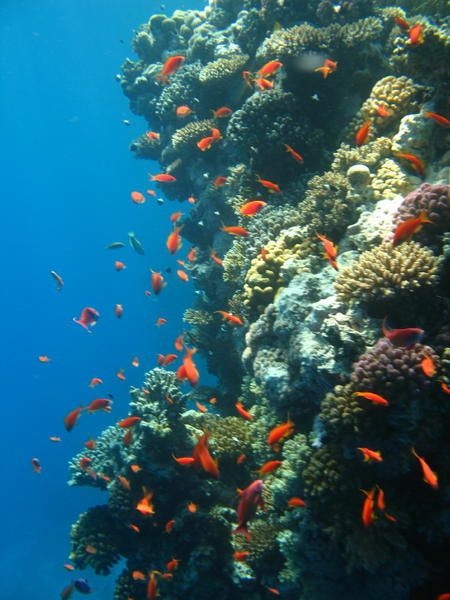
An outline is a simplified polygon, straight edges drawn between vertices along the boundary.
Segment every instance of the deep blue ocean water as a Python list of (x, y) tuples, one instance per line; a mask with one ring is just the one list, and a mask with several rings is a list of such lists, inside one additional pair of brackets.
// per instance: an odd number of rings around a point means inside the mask
[[(131, 114), (115, 75), (126, 56), (133, 56), (130, 44), (133, 30), (161, 8), (157, 3), (146, 0), (0, 0), (0, 162), (2, 197), (2, 277), (1, 296), (2, 334), (2, 428), (1, 479), (2, 550), (0, 556), (0, 600), (49, 600), (56, 597), (72, 577), (62, 568), (68, 557), (70, 526), (82, 510), (103, 500), (101, 493), (88, 489), (68, 487), (68, 459), (79, 451), (84, 441), (127, 414), (128, 385), (140, 385), (145, 371), (155, 365), (155, 354), (172, 351), (172, 341), (181, 330), (183, 309), (191, 304), (193, 288), (168, 274), (169, 286), (156, 301), (143, 293), (149, 286), (149, 269), (161, 270), (176, 263), (163, 246), (170, 229), (169, 214), (180, 206), (166, 201), (161, 207), (151, 198), (144, 206), (131, 203), (130, 190), (146, 190), (148, 171), (158, 172), (157, 165), (135, 160), (127, 149), (130, 141), (145, 131), (145, 121)], [(63, 418), (68, 411), (108, 392), (114, 395), (113, 414), (100, 413), (82, 418), (85, 423), (68, 434), (63, 430)], [(101, 317), (91, 336), (71, 321), (87, 305), (99, 309)], [(146, 248), (144, 258), (129, 248), (108, 252), (103, 246), (118, 239), (127, 242), (127, 231), (134, 231)], [(95, 599), (111, 599), (114, 577), (99, 578), (86, 571)], [(65, 280), (64, 290), (59, 294), (48, 271), (55, 269)], [(179, 5), (173, 1), (165, 3), (167, 13), (178, 8), (201, 8), (200, 4)], [(94, 375), (105, 379), (102, 387), (91, 391), (87, 385)], [(39, 475), (32, 472), (31, 457), (39, 457), (44, 471)], [(127, 269), (117, 274), (112, 264), (117, 258), (127, 263)], [(119, 321), (113, 313), (116, 302), (124, 305), (124, 317)], [(141, 366), (135, 370), (129, 364), (134, 354), (140, 357)], [(114, 374), (124, 366), (127, 380), (121, 383)], [(49, 355), (53, 362), (40, 365), (37, 355)], [(159, 330), (154, 324), (160, 315), (169, 321)], [(47, 440), (50, 435), (62, 436), (63, 442), (56, 445)], [(124, 118), (131, 121), (130, 128), (123, 124)]]

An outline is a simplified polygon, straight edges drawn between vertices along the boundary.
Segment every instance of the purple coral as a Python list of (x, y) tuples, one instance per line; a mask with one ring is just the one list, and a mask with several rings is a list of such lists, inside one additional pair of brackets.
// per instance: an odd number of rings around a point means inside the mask
[(393, 346), (389, 340), (382, 338), (371, 348), (363, 354), (355, 364), (351, 378), (357, 391), (370, 391), (381, 394), (391, 392), (418, 394), (423, 392), (432, 385), (432, 381), (424, 375), (421, 366), (421, 361), (429, 355), (438, 365), (438, 357), (431, 347), (420, 344), (407, 348)]
[(450, 224), (450, 186), (445, 184), (435, 184), (423, 183), (422, 185), (408, 194), (404, 199), (398, 210), (395, 220), (395, 225), (404, 222), (408, 219), (418, 217), (422, 211), (426, 212), (428, 218), (433, 223), (425, 225), (419, 234), (415, 236), (416, 240), (426, 243), (434, 242), (436, 236), (448, 231)]

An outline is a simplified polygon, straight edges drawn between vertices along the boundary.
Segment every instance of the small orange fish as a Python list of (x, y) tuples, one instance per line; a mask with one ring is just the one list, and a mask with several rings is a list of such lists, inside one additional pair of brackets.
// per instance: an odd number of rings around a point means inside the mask
[(218, 257), (217, 256), (215, 251), (211, 251), (210, 256), (213, 261), (220, 266), (223, 266), (223, 260)]
[(382, 463), (383, 459), (380, 452), (378, 451), (374, 451), (367, 448), (362, 447), (356, 448), (363, 454), (364, 460), (364, 461), (369, 462), (377, 461)]
[(96, 442), (94, 439), (90, 438), (90, 439), (85, 442), (84, 441), (84, 446), (88, 449), (92, 450), (96, 448)]
[(441, 382), (441, 389), (445, 394), (450, 395), (450, 388), (445, 382)]
[(249, 232), (245, 229), (243, 227), (237, 226), (227, 226), (229, 227), (222, 226), (221, 231), (222, 231), (229, 234), (229, 235), (233, 235), (243, 237), (247, 237), (249, 236)]
[(211, 404), (215, 405), (217, 402), (217, 398), (213, 397), (211, 398), (207, 401)]
[(204, 405), (197, 401), (196, 400), (195, 404), (198, 410), (203, 413), (207, 413), (208, 412), (208, 408)]
[(157, 358), (157, 361), (158, 365), (165, 366), (169, 365), (171, 363), (179, 357), (175, 354), (169, 354), (165, 355), (159, 354)]
[(241, 402), (236, 402), (235, 405), (236, 409), (241, 416), (245, 419), (250, 421), (253, 420), (253, 416), (246, 410)]
[(170, 221), (172, 222), (176, 222), (181, 219), (182, 215), (183, 217), (183, 212), (179, 211), (177, 212), (175, 212), (170, 215)]
[(288, 500), (288, 507), (294, 508), (298, 508), (306, 506), (306, 504), (304, 500), (298, 497), (293, 497)]
[(38, 356), (38, 361), (42, 363), (47, 363), (51, 362), (51, 358), (45, 355), (40, 355), (42, 356)]
[(394, 20), (395, 22), (400, 28), (401, 29), (406, 32), (407, 31), (410, 29), (410, 26), (408, 22), (404, 19), (400, 17), (394, 17)]
[(247, 86), (253, 88), (254, 81), (254, 77), (250, 72), (246, 70), (242, 72), (242, 76)]
[(213, 184), (215, 187), (222, 187), (227, 182), (228, 178), (224, 176), (217, 176), (214, 181)]
[(178, 233), (181, 231), (181, 227), (174, 227), (174, 229), (169, 235), (166, 242), (166, 246), (170, 254), (175, 254), (182, 246), (181, 241), (181, 237)]
[(63, 566), (66, 570), (70, 571), (74, 571), (75, 570), (75, 566), (69, 563), (65, 563)]
[(269, 190), (269, 192), (277, 193), (281, 193), (281, 190), (278, 184), (275, 183), (268, 180), (262, 179), (259, 177), (257, 177), (257, 181), (264, 187)]
[(133, 202), (137, 204), (141, 204), (145, 203), (146, 199), (144, 195), (141, 192), (137, 191), (132, 191), (130, 195)]
[(225, 106), (224, 106), (212, 111), (215, 118), (225, 118), (229, 117), (232, 113), (233, 111), (229, 108)]
[(79, 463), (79, 467), (83, 470), (87, 470), (91, 464), (93, 460), (88, 457), (84, 456), (80, 458)]
[(283, 144), (286, 150), (292, 157), (295, 161), (303, 165), (304, 161), (304, 160), (302, 156), (289, 145), (284, 143), (285, 144)]
[(353, 395), (360, 397), (362, 397), (376, 404), (387, 406), (389, 405), (389, 402), (381, 396), (377, 394), (370, 392), (354, 392)]
[(267, 474), (271, 473), (281, 467), (282, 463), (282, 461), (276, 460), (270, 460), (272, 461), (267, 461), (263, 466), (259, 468), (258, 473), (261, 475)]
[(39, 473), (41, 473), (42, 469), (42, 467), (38, 458), (32, 458), (31, 461), (32, 469), (33, 467), (34, 472)]
[(148, 195), (153, 197), (157, 195), (157, 192), (155, 190), (151, 189), (147, 189), (146, 192)]
[(120, 319), (122, 317), (123, 313), (123, 306), (120, 304), (116, 304), (114, 310), (117, 317), (118, 318)]
[(146, 575), (140, 571), (136, 570), (135, 569), (132, 573), (132, 579), (135, 581), (145, 581), (146, 579)]
[(125, 269), (126, 269), (126, 264), (121, 261), (115, 261), (114, 266), (116, 271), (121, 271)]
[(116, 375), (118, 379), (123, 381), (126, 380), (125, 371), (125, 369), (121, 368), (116, 374)]
[(189, 277), (187, 273), (184, 271), (180, 269), (178, 270), (177, 271), (177, 275), (183, 282), (187, 282), (189, 281)]
[(215, 127), (212, 127), (211, 130), (211, 136), (215, 139), (213, 140), (218, 140), (222, 139), (222, 135), (219, 129)]
[(150, 131), (149, 131), (145, 134), (148, 139), (157, 141), (158, 140), (160, 139), (160, 134), (156, 132)]
[(370, 527), (372, 525), (374, 518), (374, 497), (376, 488), (372, 488), (369, 493), (364, 490), (360, 490), (366, 495), (363, 504), (361, 516), (363, 524), (366, 528)]
[(175, 522), (175, 519), (171, 519), (166, 523), (164, 528), (166, 533), (168, 533), (168, 534), (172, 532)]
[(324, 236), (316, 233), (317, 238), (321, 241), (324, 249), (325, 253), (324, 257), (328, 260), (331, 266), (336, 270), (338, 270), (338, 265), (336, 260), (338, 251), (338, 247), (330, 240)]
[(393, 112), (383, 105), (378, 105), (376, 108), (376, 113), (379, 117), (386, 118), (390, 116), (391, 116), (392, 113)]
[(237, 316), (222, 310), (213, 311), (216, 313), (214, 314), (220, 314), (225, 322), (226, 321), (227, 321), (232, 324), (240, 326), (243, 326), (244, 323), (243, 323), (242, 319)]
[(155, 514), (153, 503), (152, 505), (153, 492), (149, 490), (143, 485), (143, 497), (139, 501), (136, 506), (136, 510), (143, 516), (147, 516)]
[(182, 334), (175, 339), (174, 346), (177, 351), (182, 351), (183, 349), (183, 341), (184, 335)]
[(265, 64), (257, 71), (257, 75), (260, 77), (267, 77), (275, 75), (277, 72), (283, 65), (280, 61), (272, 60)]
[(284, 440), (289, 437), (294, 433), (295, 427), (293, 422), (289, 419), (285, 423), (278, 425), (270, 431), (267, 440), (269, 445), (273, 446)]
[(432, 120), (436, 123), (442, 127), (446, 128), (450, 128), (450, 120), (440, 115), (433, 112), (427, 112), (423, 113), (424, 117)]
[(186, 353), (183, 359), (183, 364), (185, 377), (193, 387), (196, 386), (199, 380), (199, 373), (194, 362), (193, 358), (192, 358), (196, 351), (196, 348), (190, 349), (186, 348)]
[(422, 24), (414, 24), (410, 29), (408, 33), (409, 35), (410, 45), (413, 46), (419, 45), (424, 43), (424, 28)]
[(137, 473), (141, 471), (142, 471), (142, 467), (136, 464), (132, 464), (131, 466), (130, 464), (130, 468), (133, 473)]
[(134, 426), (142, 420), (142, 418), (137, 416), (129, 416), (118, 422), (117, 425), (122, 428), (129, 428)]
[(423, 358), (421, 362), (421, 368), (424, 374), (428, 377), (433, 377), (436, 373), (437, 372), (436, 365), (432, 357), (428, 356), (424, 358)]
[(250, 552), (248, 551), (236, 551), (233, 553), (233, 557), (235, 561), (240, 562), (245, 561), (246, 559), (250, 554)]
[(161, 291), (167, 284), (164, 280), (164, 277), (158, 272), (151, 271), (151, 286), (155, 295), (158, 295)]
[(193, 262), (195, 262), (197, 258), (197, 251), (195, 247), (193, 245), (187, 255), (187, 260), (192, 263)]
[(167, 323), (167, 319), (163, 318), (164, 317), (160, 317), (156, 320), (155, 324), (158, 328), (159, 327), (166, 324)]
[(408, 161), (412, 168), (423, 178), (425, 174), (425, 166), (422, 160), (416, 156), (411, 154), (405, 153), (396, 153), (395, 156), (401, 159)]
[(264, 261), (266, 260), (268, 253), (267, 249), (264, 247), (262, 247), (260, 251), (260, 255)]
[(102, 379), (97, 377), (93, 377), (88, 385), (88, 387), (93, 388), (97, 386), (98, 385), (103, 384), (103, 380)]
[(129, 480), (125, 477), (121, 475), (118, 475), (117, 478), (121, 485), (124, 490), (130, 491), (131, 489), (131, 485)]
[(171, 572), (178, 568), (180, 561), (179, 559), (172, 558), (166, 565), (166, 567), (167, 571)]
[(423, 477), (423, 481), (429, 485), (434, 489), (437, 490), (439, 486), (438, 483), (438, 478), (437, 474), (433, 471), (425, 460), (417, 454), (414, 448), (411, 449), (413, 455), (416, 457), (419, 462), (422, 469)]
[(236, 460), (236, 464), (240, 465), (241, 464), (247, 459), (246, 455), (242, 453), (239, 455)]
[(216, 140), (213, 136), (207, 136), (202, 138), (196, 143), (196, 144), (200, 151), (204, 152), (211, 149)]
[(253, 200), (246, 203), (240, 207), (239, 211), (242, 215), (247, 216), (253, 216), (261, 211), (262, 208), (268, 204), (264, 201), (258, 200)]
[(169, 76), (174, 74), (181, 67), (185, 60), (185, 57), (181, 55), (176, 55), (168, 58), (165, 62), (161, 71), (155, 78), (159, 81), (164, 84), (169, 84)]
[(182, 466), (186, 466), (194, 464), (197, 460), (195, 458), (191, 456), (187, 457), (176, 457), (176, 456), (172, 454), (172, 456), (177, 463)]
[(78, 420), (83, 409), (82, 407), (78, 407), (70, 412), (64, 419), (64, 422), (66, 431), (70, 432), (77, 423)]
[(60, 594), (60, 599), (63, 600), (68, 600), (72, 595), (75, 588), (73, 583), (71, 583), (62, 590)]
[(86, 410), (90, 413), (97, 412), (95, 411), (103, 410), (107, 412), (111, 412), (112, 408), (111, 407), (111, 400), (107, 398), (99, 398), (94, 400), (87, 406)]
[(139, 367), (140, 363), (138, 356), (134, 356), (131, 362), (131, 365), (136, 368)]
[(91, 544), (87, 544), (85, 547), (85, 551), (89, 554), (93, 554), (92, 555), (97, 553), (97, 549), (92, 545)]
[(128, 527), (136, 533), (140, 533), (140, 529), (137, 525), (133, 524), (128, 524)]
[(192, 513), (193, 513), (197, 512), (198, 508), (198, 505), (192, 502), (187, 505), (187, 510)]
[(196, 198), (193, 196), (189, 196), (187, 199), (187, 201), (191, 204), (195, 204), (197, 202), (197, 198)]
[(62, 442), (62, 439), (60, 437), (56, 436), (49, 436), (48, 440), (49, 439), (52, 442)]
[(131, 445), (133, 438), (133, 429), (131, 428), (129, 428), (126, 432), (122, 439), (123, 444), (125, 447), (129, 447)]
[(186, 105), (182, 105), (177, 107), (175, 112), (177, 117), (184, 118), (192, 114), (194, 112), (193, 111), (190, 107)]
[(264, 586), (268, 592), (274, 595), (280, 596), (279, 595), (281, 594), (279, 589), (272, 587), (268, 586)]
[(322, 75), (325, 80), (328, 76), (336, 71), (338, 66), (338, 63), (329, 59), (325, 59), (325, 60), (322, 66), (314, 69), (315, 72), (320, 72)]
[(355, 138), (355, 144), (359, 147), (366, 143), (369, 135), (372, 123), (369, 119), (360, 127), (356, 133)]
[(257, 78), (256, 77), (255, 82), (260, 91), (271, 89), (274, 87), (274, 83), (271, 81), (265, 78)]
[(418, 217), (411, 218), (404, 221), (398, 224), (394, 232), (393, 241), (393, 245), (396, 246), (405, 241), (409, 241), (413, 236), (420, 231), (423, 225), (427, 223), (432, 223), (427, 217), (425, 211), (422, 211)]
[(169, 174), (163, 173), (158, 173), (160, 174), (151, 175), (150, 178), (151, 181), (155, 181), (160, 183), (164, 183), (175, 182), (177, 178)]

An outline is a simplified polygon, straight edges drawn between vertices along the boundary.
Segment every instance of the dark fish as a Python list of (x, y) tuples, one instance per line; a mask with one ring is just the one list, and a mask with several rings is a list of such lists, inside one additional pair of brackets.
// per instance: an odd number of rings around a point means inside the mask
[(62, 288), (64, 284), (64, 282), (62, 278), (56, 271), (52, 270), (49, 272), (56, 282), (57, 288), (56, 286), (57, 291), (61, 291)]
[(168, 266), (165, 270), (165, 272), (169, 274), (172, 273), (172, 269), (169, 267)]
[(144, 248), (140, 241), (136, 238), (134, 232), (129, 232), (128, 235), (129, 239), (129, 243), (130, 245), (138, 254), (143, 255), (145, 254)]
[(409, 328), (395, 329), (387, 328), (386, 317), (383, 321), (383, 333), (386, 338), (395, 346), (400, 347), (410, 347), (421, 341), (424, 335), (424, 330), (417, 328)]
[(86, 579), (84, 578), (80, 578), (76, 580), (75, 579), (74, 585), (75, 589), (79, 592), (83, 594), (88, 594), (92, 591)]
[(111, 243), (104, 248), (109, 249), (117, 249), (121, 248), (125, 246), (125, 243), (121, 242), (114, 242), (112, 243)]

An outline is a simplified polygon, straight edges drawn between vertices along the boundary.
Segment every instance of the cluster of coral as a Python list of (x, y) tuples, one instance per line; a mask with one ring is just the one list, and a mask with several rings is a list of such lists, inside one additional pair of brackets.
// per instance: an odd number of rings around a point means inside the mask
[[(130, 412), (141, 419), (124, 444), (124, 430), (114, 425), (71, 463), (73, 485), (94, 485), (109, 494), (106, 503), (82, 514), (72, 530), (72, 560), (106, 574), (121, 559), (125, 565), (116, 585), (115, 600), (144, 600), (148, 584), (135, 573), (156, 572), (161, 599), (263, 600), (275, 594), (294, 600), (428, 599), (450, 590), (450, 521), (449, 517), (450, 453), (448, 422), (450, 415), (450, 223), (448, 126), (428, 115), (446, 113), (449, 90), (447, 79), (450, 35), (445, 3), (434, 0), (407, 0), (403, 8), (369, 1), (213, 0), (203, 11), (177, 10), (172, 16), (154, 15), (136, 34), (132, 44), (138, 60), (126, 60), (120, 80), (132, 108), (158, 135), (142, 134), (130, 147), (137, 157), (157, 160), (173, 182), (159, 184), (169, 200), (197, 199), (183, 222), (182, 234), (197, 250), (188, 270), (198, 292), (195, 304), (185, 312), (186, 339), (217, 378), (216, 387), (183, 387), (170, 367), (149, 371), (141, 389), (132, 390)], [(265, 510), (259, 510), (249, 524), (250, 538), (231, 534), (236, 524), (236, 488), (243, 489), (258, 477), (258, 468), (271, 459), (282, 464), (263, 478)], [(180, 465), (173, 457), (189, 457), (204, 433), (221, 472), (218, 480), (196, 466)], [(294, 434), (277, 448), (267, 443), (268, 432), (289, 418)], [(183, 56), (183, 65), (162, 81), (164, 64), (172, 56)], [(426, 482), (413, 449), (437, 475), (440, 484)], [(394, 333), (411, 327), (423, 334), (400, 344)], [(270, 60), (282, 63), (261, 83), (257, 71)], [(251, 217), (242, 212), (246, 203), (257, 200), (266, 204)], [(239, 318), (243, 323), (222, 322), (216, 312), (224, 310)], [(206, 151), (197, 144), (218, 130)], [(79, 466), (86, 455), (96, 476)], [(249, 412), (246, 419), (235, 410), (238, 401)], [(380, 454), (370, 460), (361, 451), (369, 449)], [(174, 556), (179, 562), (176, 569), (165, 568)], [(410, 32), (415, 26), (421, 36), (415, 41)], [(385, 401), (369, 401), (367, 393)]]

